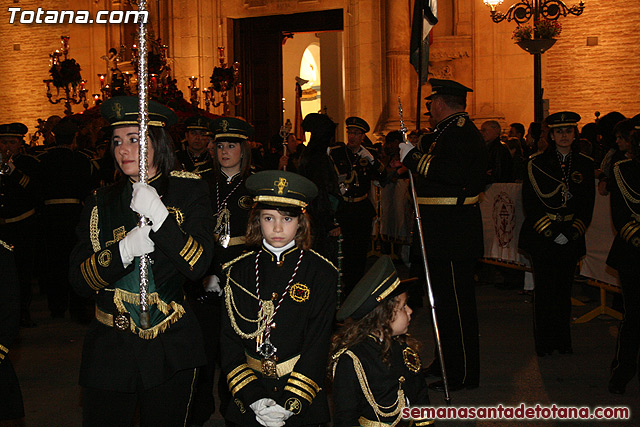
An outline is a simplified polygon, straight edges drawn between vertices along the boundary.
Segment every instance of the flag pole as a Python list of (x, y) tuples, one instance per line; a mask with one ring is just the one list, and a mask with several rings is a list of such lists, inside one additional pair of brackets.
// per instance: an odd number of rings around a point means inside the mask
[[(139, 47), (138, 66), (139, 129), (139, 182), (147, 184), (148, 180), (147, 157), (148, 135), (148, 88), (147, 84), (148, 80), (147, 54), (148, 53), (146, 19), (141, 19), (139, 23), (139, 34), (138, 43)], [(148, 275), (149, 261), (149, 254), (144, 254), (140, 259), (139, 271), (140, 275), (139, 291), (140, 297), (140, 323), (142, 329), (150, 329), (150, 319), (148, 303), (148, 299), (149, 279)], [(147, 11), (147, 0), (138, 0), (138, 10), (142, 12)], [(148, 225), (148, 219), (141, 215), (138, 226)]]
[[(417, 95), (416, 118), (416, 129), (419, 133), (421, 126), (421, 106), (422, 90), (423, 58), (423, 47), (424, 41), (423, 37), (424, 27), (424, 8), (425, 7), (421, 6), (421, 10), (420, 29), (421, 38), (418, 51), (418, 82)], [(418, 7), (417, 1), (414, 7)]]

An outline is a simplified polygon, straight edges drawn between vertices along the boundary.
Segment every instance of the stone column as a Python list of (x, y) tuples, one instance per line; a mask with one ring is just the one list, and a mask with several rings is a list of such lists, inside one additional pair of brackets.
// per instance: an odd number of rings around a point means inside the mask
[(400, 96), (403, 104), (405, 124), (410, 130), (415, 127), (416, 101), (416, 92), (417, 76), (410, 62), (411, 10), (410, 1), (387, 0), (385, 7), (385, 42), (386, 50), (385, 54), (386, 66), (386, 99), (383, 113), (384, 131), (398, 130), (400, 128), (398, 112), (398, 96)]

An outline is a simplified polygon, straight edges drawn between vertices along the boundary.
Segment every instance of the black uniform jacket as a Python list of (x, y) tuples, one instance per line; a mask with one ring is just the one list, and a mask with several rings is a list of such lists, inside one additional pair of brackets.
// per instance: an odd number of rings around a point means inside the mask
[[(256, 288), (256, 251), (249, 252), (224, 266), (227, 273), (225, 293), (227, 312), (223, 319), (221, 342), (222, 371), (226, 378), (235, 403), (230, 405), (225, 418), (241, 426), (258, 426), (253, 412), (249, 406), (261, 398), (270, 398), (295, 414), (286, 422), (287, 426), (314, 425), (328, 422), (330, 417), (326, 394), (323, 388), (326, 371), (331, 331), (335, 312), (338, 274), (334, 266), (310, 249), (304, 252), (296, 274), (274, 318), (275, 326), (271, 331), (270, 341), (277, 349), (278, 364), (288, 364), (292, 373), (280, 375), (278, 379), (263, 377), (260, 367), (255, 365), (261, 358), (256, 349), (256, 339), (243, 338), (237, 333), (236, 328), (246, 335), (256, 331), (259, 306)], [(300, 257), (300, 249), (293, 247), (281, 255), (281, 266), (273, 254), (263, 247), (258, 260), (260, 299), (273, 300), (276, 307), (292, 276)]]
[[(414, 174), (417, 197), (433, 199), (426, 204), (419, 201), (427, 254), (434, 257), (450, 259), (471, 258), (481, 257), (484, 251), (482, 229), (482, 221), (478, 203), (464, 204), (466, 199), (478, 196), (484, 189), (487, 164), (487, 152), (481, 134), (465, 112), (458, 112), (444, 119), (437, 125), (434, 133), (424, 136), (419, 146), (408, 153), (403, 162)], [(432, 198), (445, 198), (441, 204)], [(455, 204), (444, 204), (451, 203), (451, 198), (455, 199)]]
[(611, 187), (611, 194), (610, 198), (612, 218), (617, 233), (607, 259), (607, 264), (618, 270), (636, 267), (640, 261), (640, 161), (628, 159), (616, 163), (613, 168), (612, 179), (615, 183)]
[[(149, 300), (152, 328), (143, 331), (139, 327), (139, 282), (137, 268), (138, 260), (125, 268), (122, 262), (118, 243), (137, 223), (137, 214), (130, 209), (132, 182), (126, 181), (96, 190), (86, 203), (77, 231), (78, 242), (71, 255), (70, 274), (72, 284), (78, 294), (95, 297), (97, 319), (93, 322), (84, 343), (80, 382), (84, 386), (128, 392), (136, 390), (136, 376), (140, 373), (145, 389), (161, 384), (177, 371), (204, 365), (205, 361), (201, 332), (195, 319), (185, 305), (182, 287), (186, 279), (198, 280), (206, 273), (212, 256), (212, 216), (207, 184), (197, 175), (185, 172), (171, 172), (171, 176), (158, 175), (148, 182), (157, 189), (170, 213), (160, 228), (149, 235), (156, 248), (150, 255)], [(97, 320), (100, 313), (115, 315), (125, 312), (131, 316), (130, 325), (123, 331)]]
[[(348, 349), (349, 353), (343, 352), (339, 357), (334, 375), (333, 388), (334, 410), (334, 427), (346, 427), (361, 426), (360, 417), (370, 420), (391, 424), (399, 415), (385, 417), (376, 415), (371, 405), (364, 396), (361, 380), (370, 389), (377, 404), (386, 407), (380, 411), (387, 413), (394, 411), (398, 403), (398, 391), (401, 387), (411, 407), (429, 406), (429, 400), (425, 376), (420, 372), (421, 362), (418, 353), (410, 347), (393, 339), (389, 366), (381, 360), (381, 344), (375, 336), (370, 337)], [(426, 420), (414, 420), (415, 425), (421, 426), (431, 424)], [(357, 364), (362, 366), (365, 375), (359, 375)]]
[(54, 146), (46, 149), (46, 151), (38, 156), (42, 175), (42, 185), (43, 197), (46, 205), (48, 200), (78, 200), (75, 203), (79, 205), (86, 197), (89, 194), (92, 183), (92, 167), (90, 161), (85, 155), (73, 151), (69, 148), (64, 146)]
[(253, 200), (245, 186), (246, 177), (236, 174), (229, 181), (226, 174), (220, 171), (216, 174), (213, 169), (201, 175), (209, 185), (214, 217), (214, 234), (223, 226), (221, 214), (225, 207), (229, 212), (230, 235), (231, 239), (228, 246), (224, 248), (216, 241), (216, 250), (209, 274), (215, 274), (222, 279), (222, 265), (236, 258), (245, 251), (244, 239), (250, 211), (253, 205)]
[(183, 150), (176, 151), (176, 156), (183, 170), (198, 173), (202, 173), (212, 168), (213, 166), (212, 159), (207, 149), (199, 156), (191, 155), (187, 148)]
[[(571, 152), (571, 160), (565, 160), (566, 167), (571, 169), (567, 172), (568, 188), (563, 190), (562, 172), (556, 149), (551, 147), (542, 153), (532, 156), (527, 164), (527, 170), (524, 178), (522, 194), (525, 217), (520, 233), (519, 247), (533, 256), (545, 256), (555, 258), (559, 256), (578, 258), (586, 255), (585, 232), (591, 221), (595, 198), (594, 164), (591, 158), (576, 151)], [(562, 233), (569, 241), (565, 246), (553, 242)], [(568, 190), (565, 204), (563, 195)]]
[(0, 240), (0, 385), (0, 420), (18, 419), (24, 416), (23, 402), (18, 380), (8, 355), (12, 345), (18, 333), (20, 313), (19, 294), (19, 286), (17, 272), (11, 246)]
[(40, 191), (39, 160), (33, 156), (20, 154), (12, 158), (16, 168), (10, 175), (4, 175), (0, 177), (0, 224), (16, 222), (33, 215), (40, 202)]

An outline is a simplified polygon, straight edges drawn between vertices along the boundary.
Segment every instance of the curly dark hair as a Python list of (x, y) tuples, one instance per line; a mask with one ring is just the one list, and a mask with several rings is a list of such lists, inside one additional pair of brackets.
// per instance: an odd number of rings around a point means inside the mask
[(381, 339), (382, 346), (380, 354), (380, 358), (386, 365), (390, 366), (390, 356), (392, 339), (395, 339), (404, 344), (410, 345), (414, 349), (418, 349), (418, 342), (406, 334), (393, 337), (392, 333), (391, 324), (394, 319), (399, 300), (400, 295), (384, 300), (374, 309), (364, 317), (358, 320), (348, 319), (341, 328), (332, 338), (330, 353), (329, 369), (331, 370), (335, 362), (334, 357), (340, 350), (351, 347), (363, 341), (373, 334)]
[(261, 206), (255, 206), (250, 213), (245, 236), (245, 245), (248, 247), (259, 247), (262, 243), (263, 236), (260, 224), (260, 214), (263, 209), (272, 209), (276, 210), (283, 215), (298, 218), (298, 226), (295, 238), (296, 244), (300, 249), (307, 250), (311, 248), (312, 241), (311, 234), (311, 221), (306, 211), (294, 210), (288, 210), (285, 208), (281, 208)]

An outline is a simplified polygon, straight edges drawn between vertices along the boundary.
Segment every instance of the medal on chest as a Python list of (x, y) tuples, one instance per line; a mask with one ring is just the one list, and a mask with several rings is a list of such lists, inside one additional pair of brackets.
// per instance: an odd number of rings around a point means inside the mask
[(228, 244), (229, 244), (231, 231), (230, 230), (230, 219), (231, 213), (227, 207), (226, 202), (222, 208), (217, 214), (216, 225), (214, 229), (214, 237), (218, 243), (224, 248), (227, 248)]

